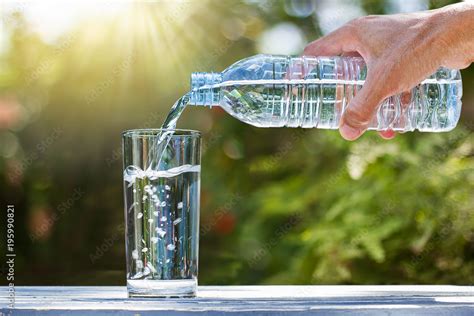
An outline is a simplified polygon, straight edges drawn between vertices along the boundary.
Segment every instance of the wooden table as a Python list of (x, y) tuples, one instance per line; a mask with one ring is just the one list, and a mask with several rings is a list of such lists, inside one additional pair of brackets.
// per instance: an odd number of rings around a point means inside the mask
[(128, 299), (125, 287), (15, 287), (15, 309), (11, 310), (7, 308), (8, 300), (4, 294), (9, 289), (3, 286), (0, 301), (0, 315), (207, 315), (308, 315), (316, 313), (327, 315), (342, 314), (383, 315), (474, 315), (474, 287), (448, 286), (200, 286), (197, 298), (176, 299)]

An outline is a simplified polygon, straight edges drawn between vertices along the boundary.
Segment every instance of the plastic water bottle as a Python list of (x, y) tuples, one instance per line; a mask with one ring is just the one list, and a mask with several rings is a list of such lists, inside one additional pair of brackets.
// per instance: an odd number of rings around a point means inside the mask
[[(212, 106), (219, 106), (236, 118), (251, 125), (259, 127), (294, 127), (332, 129), (338, 129), (340, 116), (363, 85), (366, 78), (367, 69), (362, 57), (295, 57), (268, 55), (257, 55), (237, 62), (221, 73), (192, 73), (189, 105)], [(383, 101), (369, 126), (370, 130), (392, 130), (402, 132), (417, 130), (425, 132), (436, 132), (449, 131), (455, 127), (459, 119), (461, 108), (462, 84), (459, 70), (441, 68), (419, 84), (408, 93), (392, 96)]]

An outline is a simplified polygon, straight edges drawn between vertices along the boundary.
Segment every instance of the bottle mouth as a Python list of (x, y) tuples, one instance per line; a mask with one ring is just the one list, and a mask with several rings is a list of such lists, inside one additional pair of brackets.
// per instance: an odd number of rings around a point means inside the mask
[(219, 103), (220, 98), (219, 95), (219, 89), (215, 86), (222, 82), (222, 77), (220, 73), (211, 73), (197, 72), (191, 74), (191, 83), (190, 100), (190, 104), (197, 105), (207, 105), (211, 106)]

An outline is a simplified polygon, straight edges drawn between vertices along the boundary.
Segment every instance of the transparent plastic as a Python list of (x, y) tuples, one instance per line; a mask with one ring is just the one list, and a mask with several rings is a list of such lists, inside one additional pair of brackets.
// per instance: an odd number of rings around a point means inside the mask
[[(338, 129), (340, 117), (352, 99), (362, 87), (366, 79), (367, 69), (363, 59), (358, 57), (294, 57), (270, 55), (257, 55), (237, 62), (221, 73), (193, 73), (191, 80), (190, 105), (219, 106), (236, 118), (251, 125), (259, 127), (292, 127)], [(461, 108), (462, 84), (459, 70), (440, 68), (408, 93), (392, 96), (383, 101), (378, 110), (377, 114), (369, 125), (369, 130), (392, 130), (400, 132), (412, 131), (416, 129), (425, 132), (439, 132), (453, 130), (459, 119)]]

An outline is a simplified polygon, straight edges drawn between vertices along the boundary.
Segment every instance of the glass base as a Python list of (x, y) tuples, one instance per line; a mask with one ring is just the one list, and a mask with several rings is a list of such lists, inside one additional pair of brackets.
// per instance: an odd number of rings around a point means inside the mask
[(129, 297), (196, 297), (197, 279), (193, 279), (165, 280), (127, 280), (127, 288)]

